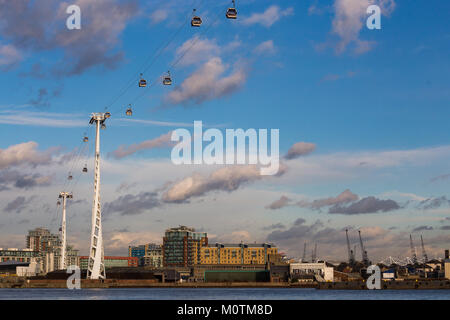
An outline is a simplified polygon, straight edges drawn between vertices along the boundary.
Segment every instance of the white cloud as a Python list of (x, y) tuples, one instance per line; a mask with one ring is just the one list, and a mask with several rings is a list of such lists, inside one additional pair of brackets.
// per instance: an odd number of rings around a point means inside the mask
[(156, 148), (172, 146), (173, 144), (171, 140), (172, 131), (167, 133), (160, 136), (156, 138), (144, 141), (138, 144), (133, 144), (129, 146), (120, 146), (115, 150), (111, 152), (111, 155), (118, 159), (131, 155), (139, 151), (144, 150), (148, 150)]
[(157, 9), (151, 13), (150, 18), (152, 24), (157, 24), (167, 19), (168, 15), (168, 11), (164, 9)]
[(336, 48), (336, 52), (340, 53), (344, 52), (349, 44), (353, 43), (355, 46), (354, 52), (358, 54), (364, 53), (370, 50), (374, 43), (372, 42), (361, 40), (359, 38), (359, 34), (365, 23), (365, 20), (367, 16), (366, 11), (369, 5), (374, 4), (379, 5), (383, 14), (388, 15), (394, 10), (395, 6), (394, 0), (378, 0), (374, 1), (368, 0), (335, 0), (334, 4), (335, 16), (332, 23), (332, 32), (340, 37), (340, 40)]
[(274, 45), (274, 44), (273, 40), (268, 40), (261, 43), (253, 50), (255, 54), (262, 55), (262, 54), (269, 55), (275, 54), (277, 50)]
[(222, 59), (218, 57), (214, 57), (209, 60), (190, 76), (184, 80), (182, 84), (178, 87), (177, 87), (166, 96), (166, 102), (173, 105), (174, 104), (192, 103), (199, 104), (206, 101), (226, 96), (236, 91), (242, 87), (247, 77), (247, 70), (243, 67), (236, 66), (232, 73), (227, 76), (223, 75), (227, 69), (228, 66), (223, 64)]
[(25, 111), (9, 110), (2, 110), (0, 113), (0, 123), (6, 124), (21, 125), (37, 126), (50, 127), (59, 127), (63, 128), (72, 127), (84, 127), (88, 122), (88, 116), (84, 120), (77, 114), (69, 114), (42, 112)]
[(185, 41), (181, 46), (176, 49), (175, 61), (179, 61), (177, 65), (184, 66), (195, 64), (206, 61), (218, 55), (221, 51), (221, 49), (218, 45), (215, 39), (210, 40), (206, 38), (204, 39), (200, 38), (197, 34), (195, 36)]
[[(169, 186), (167, 192), (166, 190), (162, 197), (163, 201), (168, 202), (183, 202), (188, 200), (193, 197), (198, 197), (203, 195), (212, 191), (226, 191), (230, 192), (236, 190), (244, 184), (262, 179), (266, 177), (261, 175), (259, 167), (255, 165), (235, 165), (223, 167), (213, 172), (208, 176), (203, 175), (196, 173), (181, 180)], [(282, 166), (278, 175), (281, 175), (285, 172), (286, 168)]]
[(308, 157), (300, 157), (297, 159), (289, 161), (289, 174), (282, 178), (285, 183), (287, 178), (293, 182), (307, 184), (312, 182), (325, 181), (349, 181), (352, 179), (356, 179), (360, 180), (384, 169), (393, 169), (402, 168), (409, 169), (424, 166), (429, 166), (432, 162), (436, 165), (443, 161), (450, 156), (450, 146), (440, 146), (442, 147), (422, 148), (403, 150), (376, 151), (358, 152), (343, 152), (320, 155), (312, 155)]
[(219, 239), (224, 242), (233, 243), (248, 242), (252, 240), (250, 232), (246, 230), (236, 230), (238, 231), (233, 231), (231, 234), (221, 235)]
[(5, 149), (0, 149), (0, 169), (4, 169), (9, 167), (23, 165), (29, 165), (34, 166), (42, 164), (50, 164), (52, 157), (52, 150), (50, 150), (43, 152), (37, 150), (38, 144), (35, 142), (31, 141), (23, 143), (10, 146)]
[(298, 157), (306, 155), (313, 152), (315, 150), (316, 146), (314, 143), (298, 142), (291, 146), (291, 147), (285, 156), (285, 159), (291, 159), (298, 158)]
[[(114, 50), (120, 41), (120, 36), (130, 19), (138, 13), (138, 2), (134, 0), (123, 1), (115, 0), (75, 0), (71, 1), (47, 0), (45, 1), (0, 1), (0, 37), (10, 40), (13, 45), (21, 50), (34, 52), (55, 50), (61, 50), (63, 57), (54, 64), (51, 69), (55, 74), (79, 74), (92, 67), (99, 65), (109, 69), (113, 68), (123, 59), (124, 53)], [(68, 31), (65, 27), (65, 22), (68, 16), (66, 10), (69, 5), (78, 5), (81, 9), (82, 13), (81, 32)], [(5, 47), (3, 53), (7, 52), (9, 57), (6, 62), (10, 61), (12, 56), (15, 62), (19, 57), (18, 53), (10, 47)]]
[(23, 55), (22, 54), (15, 46), (9, 44), (7, 45), (0, 45), (0, 68), (4, 70), (8, 70), (10, 68), (14, 66), (18, 63), (23, 59)]
[(311, 202), (307, 201), (301, 201), (297, 203), (301, 207), (309, 207), (315, 209), (319, 209), (326, 206), (337, 205), (351, 202), (356, 201), (359, 199), (358, 195), (357, 195), (353, 193), (348, 189), (347, 189), (335, 197), (331, 197), (322, 199), (318, 199)]
[(261, 179), (259, 168), (256, 166), (231, 166), (221, 168), (215, 171), (209, 176), (205, 176), (198, 174), (194, 174), (179, 181), (172, 185), (163, 195), (163, 200), (167, 202), (180, 202), (185, 201), (192, 197), (201, 196), (211, 191), (218, 190), (233, 191), (240, 187), (241, 184), (251, 181)]
[(390, 191), (382, 193), (380, 196), (385, 197), (395, 197), (404, 198), (416, 201), (423, 201), (427, 199), (428, 198), (412, 193), (407, 193), (394, 190), (395, 191)]
[(292, 15), (294, 11), (292, 7), (286, 8), (288, 9), (281, 10), (279, 6), (273, 5), (268, 8), (262, 13), (254, 13), (250, 16), (242, 20), (244, 25), (248, 25), (259, 24), (266, 27), (269, 27), (282, 18), (282, 17)]
[(280, 209), (290, 204), (291, 199), (283, 195), (277, 200), (266, 206), (265, 208), (273, 210)]
[(105, 245), (105, 250), (108, 250), (108, 255), (117, 254), (126, 254), (126, 250), (128, 249), (128, 246), (133, 246), (142, 244), (147, 243), (162, 243), (162, 233), (150, 232), (140, 231), (142, 232), (122, 232), (118, 231), (116, 232), (112, 232), (107, 235), (107, 237), (104, 237)]

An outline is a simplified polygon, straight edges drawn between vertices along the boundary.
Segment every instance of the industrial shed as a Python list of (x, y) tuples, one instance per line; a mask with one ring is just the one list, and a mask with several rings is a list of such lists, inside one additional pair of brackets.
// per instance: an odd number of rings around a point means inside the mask
[(205, 270), (205, 282), (270, 282), (270, 271), (266, 270)]

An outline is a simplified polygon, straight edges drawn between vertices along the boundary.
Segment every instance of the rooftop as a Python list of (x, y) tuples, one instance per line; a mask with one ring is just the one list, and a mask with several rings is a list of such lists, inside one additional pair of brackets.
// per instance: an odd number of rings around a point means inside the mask
[(255, 248), (259, 248), (267, 246), (268, 248), (275, 247), (273, 248), (277, 247), (272, 243), (217, 243), (213, 244), (209, 244), (208, 247), (220, 247), (231, 248), (236, 247), (234, 248), (244, 247)]

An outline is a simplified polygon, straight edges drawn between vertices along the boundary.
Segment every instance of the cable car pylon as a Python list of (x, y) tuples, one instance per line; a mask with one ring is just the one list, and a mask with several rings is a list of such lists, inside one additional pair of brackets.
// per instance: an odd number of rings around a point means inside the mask
[(92, 219), (91, 238), (88, 263), (87, 278), (90, 279), (106, 279), (106, 276), (104, 264), (104, 254), (102, 232), (101, 214), (100, 193), (100, 128), (104, 128), (106, 119), (110, 117), (110, 112), (104, 113), (93, 113), (89, 124), (96, 124), (95, 156), (94, 159), (95, 162), (94, 167), (94, 188), (92, 212)]
[(67, 269), (67, 253), (66, 249), (67, 247), (66, 226), (66, 200), (68, 199), (72, 199), (73, 197), (74, 196), (70, 193), (66, 192), (60, 192), (59, 197), (62, 201), (62, 214), (61, 231), (60, 229), (61, 235), (61, 240), (62, 244), (61, 245), (60, 262), (59, 269), (63, 270)]

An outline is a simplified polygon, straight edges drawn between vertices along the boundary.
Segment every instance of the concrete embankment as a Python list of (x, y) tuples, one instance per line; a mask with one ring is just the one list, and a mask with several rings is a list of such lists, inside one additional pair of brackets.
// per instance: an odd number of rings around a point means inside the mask
[[(93, 280), (81, 279), (81, 288), (287, 288), (292, 287), (313, 288), (317, 287), (317, 283), (298, 284), (292, 284), (281, 282), (218, 282), (214, 283), (194, 282), (189, 282), (177, 283), (171, 282), (161, 283), (154, 279), (141, 279), (137, 280), (125, 279), (119, 279)], [(52, 279), (28, 279), (21, 277), (9, 277), (0, 280), (0, 288), (67, 288), (66, 280)]]
[[(182, 283), (162, 283), (152, 279), (127, 280), (123, 279), (119, 280), (115, 279), (97, 280), (93, 280), (81, 279), (81, 288), (314, 288), (322, 290), (363, 290), (367, 289), (366, 283), (358, 281), (343, 282), (305, 283), (261, 282), (237, 282), (229, 283), (225, 282), (215, 283), (188, 282)], [(43, 279), (35, 280), (22, 277), (9, 277), (0, 279), (0, 288), (67, 288), (66, 280), (55, 280)], [(390, 281), (381, 283), (381, 289), (394, 289), (398, 290), (417, 289), (450, 289), (450, 280), (420, 280), (418, 281)]]
[[(413, 280), (406, 280), (402, 281), (381, 281), (381, 289), (392, 290), (400, 290), (423, 289), (450, 289), (450, 280), (421, 280), (417, 281)], [(321, 289), (348, 290), (367, 290), (367, 286), (365, 282), (359, 281), (350, 281), (348, 282), (319, 283), (317, 289)]]
[[(291, 285), (287, 283), (254, 282), (238, 282), (228, 283), (224, 282), (218, 283), (202, 283), (198, 282), (172, 283), (165, 283), (157, 282), (154, 280), (123, 280), (107, 279), (103, 281), (99, 280), (89, 280), (83, 279), (81, 282), (81, 288), (269, 288), (281, 288), (290, 287)], [(28, 280), (24, 279), (21, 281), (15, 281), (8, 284), (0, 284), (0, 287), (19, 288), (67, 288), (66, 280)], [(315, 287), (314, 283), (303, 287)], [(296, 287), (300, 287), (297, 284)]]

